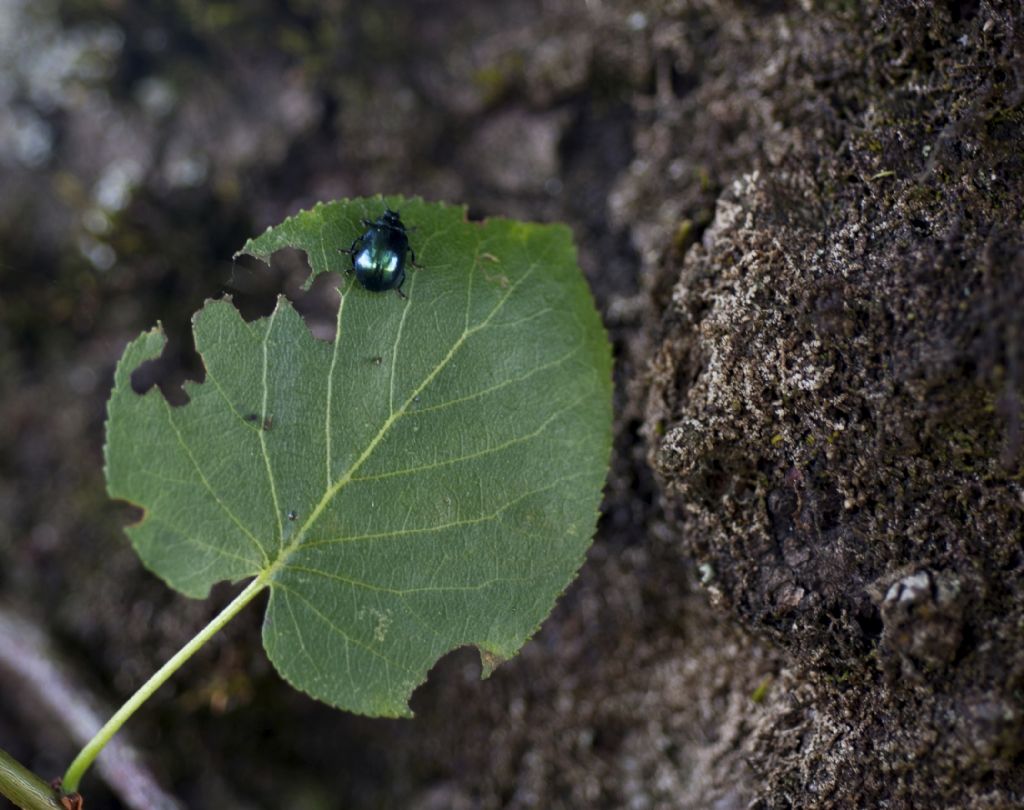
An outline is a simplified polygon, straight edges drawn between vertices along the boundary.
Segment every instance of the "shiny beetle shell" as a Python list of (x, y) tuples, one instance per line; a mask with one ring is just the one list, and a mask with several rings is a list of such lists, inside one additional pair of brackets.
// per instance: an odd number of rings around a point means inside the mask
[(399, 296), (405, 297), (401, 287), (405, 280), (407, 257), (411, 259), (410, 263), (416, 268), (415, 254), (409, 245), (408, 233), (397, 212), (387, 209), (383, 215), (375, 221), (361, 220), (366, 230), (354, 240), (350, 249), (341, 251), (351, 256), (354, 274), (361, 286), (370, 291), (379, 292), (395, 289)]

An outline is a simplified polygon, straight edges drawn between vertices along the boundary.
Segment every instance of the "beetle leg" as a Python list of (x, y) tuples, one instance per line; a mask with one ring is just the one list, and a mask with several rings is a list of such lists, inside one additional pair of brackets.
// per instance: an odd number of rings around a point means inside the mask
[(407, 299), (407, 295), (401, 290), (401, 285), (398, 286), (400, 287), (395, 288), (395, 290), (399, 297), (403, 299)]
[(362, 237), (357, 237), (353, 242), (349, 249), (345, 249), (341, 248), (337, 248), (338, 252), (352, 256), (357, 252), (357, 247)]
[(416, 263), (415, 253), (410, 247), (409, 252), (411, 259), (411, 266), (417, 269), (422, 269), (422, 266)]

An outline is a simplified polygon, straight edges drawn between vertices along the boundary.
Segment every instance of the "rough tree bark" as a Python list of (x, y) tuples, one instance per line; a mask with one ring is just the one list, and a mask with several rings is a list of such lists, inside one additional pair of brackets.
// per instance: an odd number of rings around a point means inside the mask
[[(1020, 13), (989, 3), (904, 4), (877, 9), (775, 18), (752, 36), (749, 61), (723, 74), (724, 88), (707, 75), (669, 137), (690, 143), (685, 153), (652, 160), (650, 178), (682, 159), (684, 176), (703, 161), (719, 166), (708, 136), (732, 129), (729, 141), (747, 144), (744, 171), (719, 195), (707, 228), (666, 262), (663, 273), (670, 285), (646, 401), (645, 430), (682, 550), (700, 561), (712, 597), (749, 630), (777, 645), (796, 674), (772, 691), (749, 746), (755, 806), (1012, 806), (1024, 800), (1024, 501), (1021, 428), (1024, 411), (1024, 137), (1024, 56)], [(637, 198), (668, 196), (655, 180)]]

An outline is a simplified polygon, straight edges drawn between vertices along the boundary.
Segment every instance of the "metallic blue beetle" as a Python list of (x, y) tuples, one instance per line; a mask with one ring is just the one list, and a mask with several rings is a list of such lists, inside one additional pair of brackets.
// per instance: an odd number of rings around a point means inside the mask
[(407, 231), (397, 212), (388, 209), (376, 222), (365, 219), (361, 220), (367, 230), (353, 241), (349, 250), (338, 249), (351, 257), (356, 278), (365, 289), (380, 293), (394, 288), (400, 297), (406, 298), (400, 287), (404, 284), (407, 255), (411, 256), (411, 265), (418, 268), (414, 252), (409, 245)]

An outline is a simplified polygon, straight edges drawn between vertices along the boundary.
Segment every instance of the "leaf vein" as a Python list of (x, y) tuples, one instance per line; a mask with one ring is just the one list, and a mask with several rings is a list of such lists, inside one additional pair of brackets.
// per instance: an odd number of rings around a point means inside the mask
[(236, 407), (234, 403), (229, 397), (210, 367), (206, 365), (206, 376), (231, 410), (243, 425), (250, 430), (260, 431), (262, 427), (251, 420), (247, 420)]
[(279, 558), (284, 556), (300, 546), (306, 534), (335, 495), (349, 482), (354, 474), (372, 453), (396, 420), (402, 416), (414, 400), (437, 376), (447, 365), (465, 342), (469, 336), (484, 328), (497, 314), (515, 291), (539, 266), (539, 262), (533, 262), (518, 280), (510, 286), (508, 290), (483, 321), (464, 332), (455, 342), (450, 350), (410, 395), (398, 411), (389, 416), (362, 453), (348, 470), (328, 489), (296, 535), (295, 539), (288, 549), (283, 549)]
[(309, 662), (316, 673), (317, 678), (327, 680), (323, 678), (323, 674), (319, 666), (307, 648), (304, 637), (287, 592), (283, 592), (282, 596), (296, 632), (296, 636), (299, 644), (300, 650), (304, 656)]
[(324, 265), (324, 269), (323, 272), (329, 272), (329, 262), (325, 244), (324, 233), (324, 227), (325, 223), (321, 212), (319, 227), (319, 232), (318, 232), (322, 257)]
[(581, 396), (565, 407), (553, 413), (534, 431), (473, 453), (436, 462), (367, 476), (353, 477), (350, 481), (371, 481), (407, 475), (448, 466), (489, 456), (519, 445), (541, 436), (551, 424), (585, 400), (588, 396)]
[(318, 569), (287, 563), (282, 570), (290, 570), (314, 575), (355, 587), (366, 590), (400, 596), (418, 593), (473, 592), (484, 590), (496, 584), (505, 582), (512, 583), (522, 581), (530, 581), (534, 578), (527, 578), (523, 580), (508, 578), (493, 578), (475, 585), (459, 586), (434, 586), (417, 588), (397, 589), (379, 585)]
[(490, 522), (500, 517), (504, 512), (530, 497), (551, 490), (563, 483), (587, 475), (586, 471), (560, 478), (551, 484), (528, 491), (504, 504), (493, 512), (482, 516), (425, 527), (318, 540), (301, 544), (301, 550), (343, 543), (394, 538), (409, 535), (429, 534), (453, 528)]
[(336, 329), (331, 362), (327, 380), (326, 401), (325, 426), (326, 486), (330, 486), (332, 478), (332, 442), (331, 417), (333, 406), (333, 383), (342, 335), (342, 317), (347, 295), (342, 293), (339, 285), (338, 289), (339, 303), (336, 319)]
[(394, 391), (396, 371), (398, 355), (406, 320), (411, 307), (416, 278), (414, 276), (410, 283), (409, 293), (406, 295), (404, 308), (399, 323), (394, 345), (392, 349), (392, 353), (389, 386), (389, 418), (394, 414)]
[(556, 359), (535, 367), (525, 374), (511, 378), (473, 393), (434, 405), (416, 408), (417, 415), (445, 409), (466, 402), (481, 398), (514, 384), (527, 381), (536, 374), (561, 366), (582, 349), (585, 344), (580, 343), (575, 348)]
[(271, 582), (271, 587), (277, 587), (294, 596), (306, 605), (307, 609), (319, 618), (328, 628), (341, 637), (348, 643), (361, 648), (372, 655), (380, 659), (389, 665), (393, 664), (399, 669), (413, 675), (414, 671), (406, 667), (365, 643), (350, 635), (338, 626), (299, 591), (284, 585), (279, 581), (275, 580)]
[[(237, 560), (251, 567), (259, 565), (253, 560), (231, 552), (207, 542), (197, 537), (192, 536), (181, 531), (167, 521), (159, 518), (152, 514), (148, 514), (146, 520), (164, 526), (166, 530), (191, 544), (229, 559)], [(265, 553), (262, 559), (266, 560)]]
[(240, 520), (231, 510), (217, 493), (203, 472), (194, 455), (186, 443), (182, 434), (174, 420), (170, 404), (164, 400), (164, 409), (169, 424), (173, 430), (179, 444), (184, 451), (204, 486), (221, 509), (252, 543), (258, 551), (261, 558), (266, 562), (267, 558), (266, 552), (256, 537)]
[[(283, 520), (277, 493), (276, 484), (267, 447), (265, 431), (259, 430), (259, 439), (272, 497), (278, 529), (278, 540), (279, 548), (283, 546), (283, 539), (284, 535)], [(266, 424), (269, 394), (268, 373), (269, 360), (268, 355), (268, 346), (271, 333), (275, 324), (280, 305), (278, 304), (271, 315), (262, 342), (263, 363), (262, 374), (263, 397), (260, 425)]]

